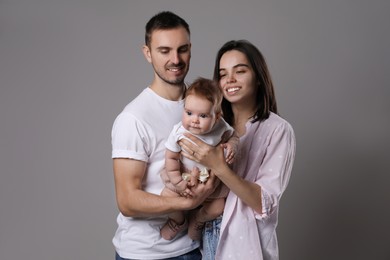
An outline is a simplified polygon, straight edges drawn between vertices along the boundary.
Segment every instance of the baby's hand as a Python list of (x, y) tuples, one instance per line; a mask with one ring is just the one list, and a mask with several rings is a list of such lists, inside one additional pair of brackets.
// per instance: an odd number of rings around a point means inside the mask
[(183, 197), (189, 198), (193, 196), (193, 194), (190, 189), (186, 188), (184, 191), (180, 192), (179, 193), (180, 196)]
[(232, 145), (229, 143), (225, 143), (221, 145), (224, 149), (226, 162), (229, 164), (231, 164), (235, 161), (234, 160), (236, 153), (236, 147)]
[(183, 172), (185, 173), (182, 173), (182, 178), (186, 185), (183, 189), (177, 191), (178, 194), (183, 197), (188, 197), (186, 198), (193, 196), (193, 194), (190, 189), (193, 185), (192, 184), (191, 178), (192, 178), (191, 174), (187, 172)]
[[(235, 131), (231, 137), (227, 140), (227, 142), (221, 144), (221, 145), (224, 149), (224, 153), (226, 161), (228, 164), (232, 164), (234, 161), (239, 148), (239, 138), (236, 132)], [(226, 131), (225, 135), (227, 133)]]

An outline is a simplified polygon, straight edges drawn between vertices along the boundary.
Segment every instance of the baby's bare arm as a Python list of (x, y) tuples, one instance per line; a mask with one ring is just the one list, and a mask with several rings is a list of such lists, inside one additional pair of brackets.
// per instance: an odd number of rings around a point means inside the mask
[(191, 195), (191, 190), (187, 187), (188, 185), (187, 181), (183, 179), (181, 171), (180, 153), (176, 152), (173, 152), (167, 149), (165, 155), (165, 161), (166, 171), (169, 181), (175, 188), (176, 192), (183, 196)]

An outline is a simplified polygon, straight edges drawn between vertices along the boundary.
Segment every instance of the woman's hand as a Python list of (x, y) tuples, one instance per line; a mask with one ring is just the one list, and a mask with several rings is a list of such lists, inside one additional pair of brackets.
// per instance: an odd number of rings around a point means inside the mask
[(182, 139), (178, 142), (182, 149), (181, 154), (187, 158), (200, 163), (206, 167), (210, 169), (216, 169), (222, 164), (226, 164), (226, 159), (225, 161), (223, 147), (219, 145), (215, 147), (209, 145), (204, 142), (196, 137), (190, 134), (185, 134), (186, 137), (192, 141)]

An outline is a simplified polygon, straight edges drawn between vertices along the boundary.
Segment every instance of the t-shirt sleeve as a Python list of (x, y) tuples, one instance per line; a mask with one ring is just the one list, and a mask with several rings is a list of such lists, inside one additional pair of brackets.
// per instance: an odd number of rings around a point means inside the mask
[(148, 138), (147, 132), (142, 124), (131, 114), (122, 112), (115, 120), (112, 129), (111, 137), (112, 141), (112, 158), (128, 158), (148, 162), (147, 142), (144, 141)]
[(179, 152), (181, 151), (181, 147), (179, 146), (177, 142), (178, 142), (179, 138), (181, 135), (178, 133), (179, 125), (175, 125), (172, 130), (165, 143), (165, 147), (169, 150), (173, 152)]

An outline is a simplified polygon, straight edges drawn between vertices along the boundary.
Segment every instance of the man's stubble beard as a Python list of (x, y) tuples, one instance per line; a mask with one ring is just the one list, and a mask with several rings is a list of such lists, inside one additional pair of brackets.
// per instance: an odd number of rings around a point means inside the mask
[(170, 80), (162, 76), (159, 72), (159, 71), (154, 68), (154, 70), (157, 75), (160, 79), (166, 83), (167, 83), (174, 86), (182, 87), (184, 83), (185, 77), (187, 76), (189, 69), (189, 65), (188, 63), (187, 68), (185, 74), (181, 77), (174, 80)]

